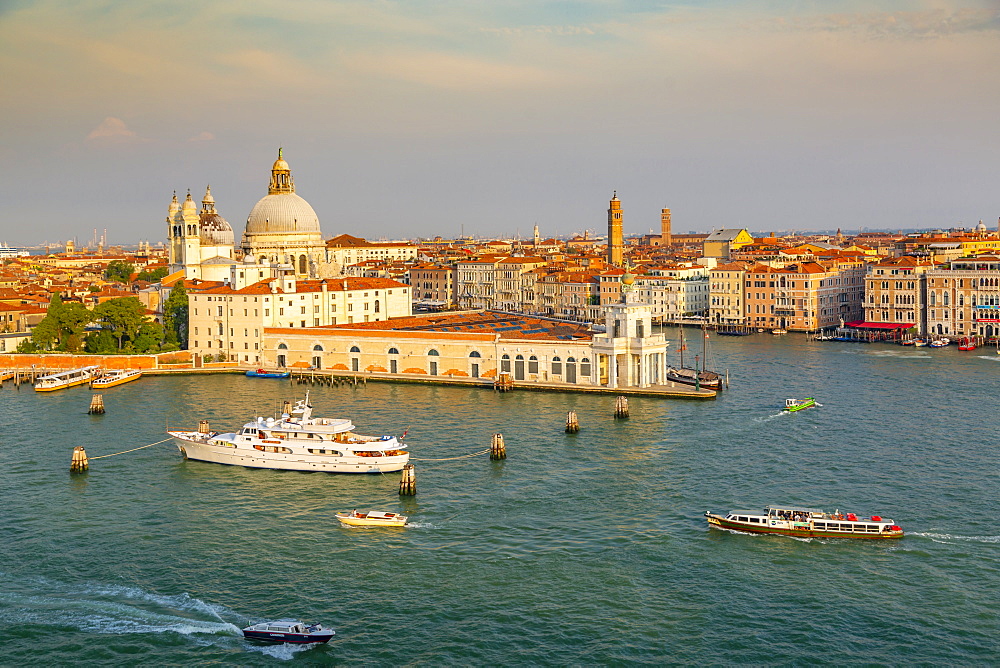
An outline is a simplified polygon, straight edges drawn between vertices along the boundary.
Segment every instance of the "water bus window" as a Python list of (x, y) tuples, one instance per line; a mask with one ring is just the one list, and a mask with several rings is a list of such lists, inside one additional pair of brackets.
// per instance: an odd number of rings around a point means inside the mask
[(752, 523), (760, 523), (761, 520), (758, 518), (754, 517), (750, 517), (749, 520)]

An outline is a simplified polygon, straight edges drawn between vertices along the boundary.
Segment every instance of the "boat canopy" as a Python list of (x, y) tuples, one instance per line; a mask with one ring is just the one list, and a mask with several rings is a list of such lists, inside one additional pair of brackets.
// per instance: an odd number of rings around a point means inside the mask
[(806, 512), (812, 514), (825, 514), (826, 510), (806, 508), (799, 505), (776, 505), (772, 504), (765, 507), (765, 511), (789, 511)]

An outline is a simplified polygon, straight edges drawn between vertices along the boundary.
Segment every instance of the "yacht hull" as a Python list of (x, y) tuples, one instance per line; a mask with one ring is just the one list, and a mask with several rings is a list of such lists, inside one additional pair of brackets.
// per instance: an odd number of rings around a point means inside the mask
[(384, 473), (402, 470), (409, 458), (409, 454), (402, 455), (374, 457), (315, 455), (304, 453), (294, 453), (260, 452), (251, 447), (230, 447), (214, 445), (198, 440), (197, 432), (169, 432), (174, 438), (182, 455), (187, 459), (222, 464), (266, 469), (339, 473)]

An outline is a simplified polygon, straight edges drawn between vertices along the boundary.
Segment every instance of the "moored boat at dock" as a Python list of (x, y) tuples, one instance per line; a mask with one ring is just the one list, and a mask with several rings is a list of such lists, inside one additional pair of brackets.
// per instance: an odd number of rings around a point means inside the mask
[(410, 458), (406, 446), (393, 436), (371, 436), (355, 433), (353, 423), (347, 419), (313, 418), (308, 392), (305, 399), (298, 401), (293, 409), (286, 401), (286, 409), (279, 418), (258, 417), (246, 424), (237, 433), (221, 433), (209, 431), (207, 422), (203, 420), (198, 431), (168, 431), (176, 440), (180, 452), (188, 459), (257, 468), (338, 473), (381, 473), (401, 470)]
[(665, 378), (669, 381), (702, 388), (707, 389), (719, 390), (722, 386), (722, 377), (718, 374), (714, 372), (702, 370), (698, 370), (685, 367), (666, 367)]
[(290, 377), (290, 371), (268, 371), (262, 368), (254, 370), (249, 370), (245, 373), (247, 377), (259, 378), (282, 379), (286, 379)]
[(902, 528), (895, 524), (893, 520), (874, 515), (867, 518), (860, 518), (853, 513), (827, 512), (793, 505), (775, 506), (770, 505), (765, 507), (763, 512), (743, 510), (735, 510), (723, 515), (706, 511), (705, 516), (711, 527), (742, 532), (773, 534), (807, 538), (812, 537), (841, 538), (882, 539), (901, 538), (904, 534)]
[(112, 370), (91, 380), (91, 389), (103, 389), (123, 384), (137, 380), (142, 376), (141, 370), (135, 369), (125, 369), (121, 370)]
[(43, 392), (54, 391), (88, 383), (99, 369), (99, 367), (95, 365), (53, 373), (37, 378), (34, 388), (36, 391)]

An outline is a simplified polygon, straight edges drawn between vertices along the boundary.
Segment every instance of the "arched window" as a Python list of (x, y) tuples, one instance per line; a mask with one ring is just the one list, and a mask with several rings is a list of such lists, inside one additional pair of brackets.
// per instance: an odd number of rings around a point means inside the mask
[(591, 374), (591, 364), (589, 358), (584, 358), (581, 360), (580, 373), (581, 375), (589, 378)]
[(394, 347), (391, 347), (388, 351), (389, 356), (390, 355), (398, 355), (399, 353), (398, 349)]
[(380, 301), (376, 299), (374, 303), (374, 312), (379, 314), (380, 310)]
[(528, 372), (531, 374), (538, 374), (538, 358), (534, 355), (530, 355), (528, 362)]
[(553, 356), (551, 366), (553, 376), (554, 375), (562, 375), (562, 364), (560, 356)]
[(280, 350), (287, 350), (288, 348), (288, 346), (284, 343), (279, 343), (277, 347)]
[(299, 260), (299, 274), (307, 274), (307, 259), (305, 255), (300, 255)]
[(263, 265), (266, 264), (267, 260), (266, 256), (262, 255), (259, 258), (259, 264)]
[(430, 356), (439, 356), (439, 352), (437, 350), (433, 349), (430, 349), (427, 354)]
[(318, 351), (322, 352), (324, 350), (323, 349), (322, 345), (318, 344), (317, 344), (313, 346), (313, 351)]
[(361, 351), (359, 347), (357, 346), (353, 346), (350, 348), (350, 352), (353, 353), (360, 353)]
[(510, 357), (507, 353), (501, 356), (501, 372), (505, 372), (509, 373), (511, 369)]
[(481, 354), (480, 353), (476, 351), (472, 351), (469, 355), (470, 358), (481, 358)]

